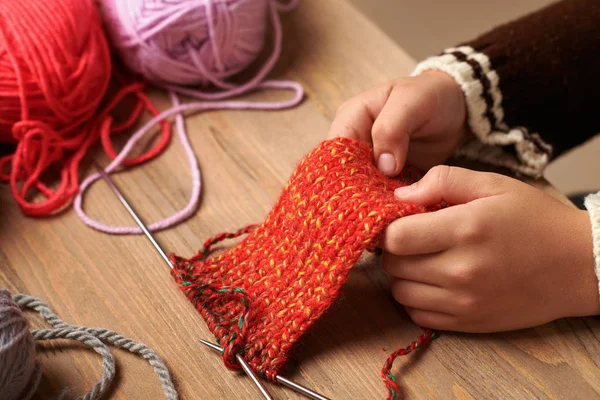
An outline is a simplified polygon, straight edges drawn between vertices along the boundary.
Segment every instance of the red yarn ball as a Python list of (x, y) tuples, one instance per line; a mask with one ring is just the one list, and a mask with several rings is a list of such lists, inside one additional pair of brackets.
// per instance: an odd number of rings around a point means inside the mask
[[(44, 124), (53, 129), (61, 137), (68, 137), (84, 122), (92, 117), (105, 93), (111, 76), (111, 65), (108, 45), (103, 32), (98, 11), (91, 0), (4, 0), (0, 2), (0, 140), (18, 142), (36, 125)], [(71, 142), (67, 147), (75, 148)]]
[[(92, 145), (99, 139), (109, 157), (114, 158), (116, 154), (111, 142), (111, 135), (131, 127), (145, 109), (155, 116), (159, 112), (144, 92), (145, 84), (135, 81), (126, 83), (122, 78), (117, 80), (120, 87), (103, 107), (99, 108), (111, 79), (112, 67), (109, 49), (98, 10), (92, 0), (0, 0), (0, 143), (11, 143), (16, 145), (15, 153), (0, 158), (0, 180), (9, 181), (13, 196), (25, 214), (33, 216), (47, 216), (64, 207), (79, 190), (79, 164)], [(125, 161), (124, 165), (138, 164), (152, 158), (165, 148), (171, 138), (171, 128), (167, 121), (162, 121), (162, 138), (155, 147), (140, 156)], [(109, 113), (128, 95), (134, 95), (136, 103), (124, 122), (113, 126), (113, 120)], [(45, 172), (51, 168), (59, 170), (58, 184), (51, 188), (41, 181)]]
[[(94, 115), (107, 89), (111, 75), (111, 63), (108, 45), (103, 32), (99, 13), (91, 0), (1, 0), (0, 5), (0, 142), (10, 142), (18, 145), (15, 154), (2, 158), (0, 172), (3, 178), (10, 181), (13, 194), (24, 212), (31, 215), (44, 215), (63, 206), (77, 190), (77, 164), (91, 144), (92, 129), (86, 124)], [(54, 191), (39, 182), (39, 175), (56, 162), (63, 163), (68, 167), (62, 169), (60, 187)], [(31, 203), (25, 199), (30, 188), (36, 188), (48, 198), (40, 203)]]

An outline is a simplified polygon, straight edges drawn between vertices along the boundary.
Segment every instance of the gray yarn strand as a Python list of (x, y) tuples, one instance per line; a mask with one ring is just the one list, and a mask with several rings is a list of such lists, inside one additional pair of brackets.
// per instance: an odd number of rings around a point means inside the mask
[[(114, 379), (115, 373), (115, 360), (113, 355), (105, 344), (97, 338), (87, 333), (77, 329), (77, 327), (63, 327), (55, 329), (33, 329), (31, 333), (35, 341), (40, 341), (58, 339), (67, 339), (76, 340), (91, 348), (102, 357), (102, 362), (103, 370), (101, 378), (93, 387), (91, 391), (79, 398), (82, 400), (94, 400), (101, 399), (106, 393), (110, 387)], [(18, 301), (14, 301), (20, 305)]]
[(167, 400), (178, 400), (178, 394), (174, 386), (169, 372), (163, 360), (156, 354), (154, 350), (144, 344), (128, 338), (108, 329), (71, 325), (67, 324), (52, 311), (46, 303), (32, 296), (24, 294), (15, 294), (12, 299), (23, 309), (32, 309), (39, 313), (54, 329), (47, 329), (33, 330), (32, 334), (35, 340), (48, 340), (62, 338), (77, 340), (90, 347), (102, 356), (103, 372), (100, 381), (95, 384), (92, 390), (83, 396), (81, 400), (93, 400), (100, 399), (110, 387), (114, 379), (115, 369), (114, 357), (106, 345), (109, 344), (118, 348), (122, 348), (132, 353), (139, 355), (148, 361), (159, 378)]

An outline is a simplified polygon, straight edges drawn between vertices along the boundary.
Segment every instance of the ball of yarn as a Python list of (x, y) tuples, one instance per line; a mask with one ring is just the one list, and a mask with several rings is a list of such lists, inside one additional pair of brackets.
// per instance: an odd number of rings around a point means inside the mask
[[(89, 121), (96, 111), (107, 89), (111, 74), (111, 60), (99, 13), (92, 0), (1, 0), (0, 5), (0, 143), (7, 142), (17, 144), (15, 153), (0, 159), (0, 179), (10, 182), (12, 194), (27, 215), (46, 215), (67, 203), (77, 190), (77, 167), (86, 150), (90, 147), (97, 132), (90, 128)], [(55, 190), (39, 181), (41, 174), (55, 164), (60, 170), (60, 184)], [(35, 205), (27, 199), (30, 188), (40, 192), (48, 199)]]
[(29, 329), (29, 323), (19, 307), (13, 301), (10, 294), (7, 290), (0, 290), (0, 397), (4, 400), (15, 400), (28, 399), (36, 389), (42, 372), (36, 360), (35, 344)]
[(180, 84), (184, 85), (213, 83), (218, 86), (218, 81), (242, 71), (256, 58), (263, 48), (267, 29), (267, 13), (274, 0), (116, 0), (100, 0), (108, 29), (115, 45), (119, 49), (126, 64), (132, 69), (154, 82)]
[[(0, 144), (10, 142), (15, 148), (14, 153), (0, 156), (0, 181), (9, 182), (12, 194), (24, 214), (31, 216), (48, 216), (64, 208), (79, 190), (79, 165), (94, 143), (99, 139), (109, 158), (117, 157), (111, 141), (112, 135), (129, 129), (145, 110), (156, 116), (159, 112), (144, 92), (145, 84), (131, 79), (115, 71), (116, 90), (103, 102), (113, 70), (108, 46), (98, 8), (91, 0), (0, 0)], [(163, 120), (161, 140), (151, 149), (137, 157), (123, 161), (124, 165), (136, 165), (156, 156), (165, 148), (171, 137), (170, 125)], [(135, 103), (123, 122), (114, 123), (111, 113), (125, 97), (134, 97)]]
[[(160, 381), (167, 400), (178, 400), (178, 394), (173, 384), (169, 371), (164, 362), (155, 351), (144, 344), (133, 340), (108, 329), (66, 324), (44, 301), (27, 294), (17, 294), (13, 296), (6, 290), (0, 289), (0, 400), (28, 400), (36, 392), (41, 376), (41, 366), (36, 362), (34, 342), (61, 339), (75, 340), (102, 356), (102, 375), (93, 388), (78, 399), (95, 400), (105, 398), (115, 380), (116, 372), (115, 358), (109, 349), (109, 345), (126, 350), (143, 358), (152, 366)], [(29, 324), (22, 310), (35, 311), (52, 328), (29, 330)], [(69, 396), (68, 387), (59, 398), (63, 399)]]
[(107, 42), (104, 37), (98, 12), (90, 0), (2, 0), (0, 4), (0, 141), (18, 142), (43, 126), (48, 126), (55, 131), (51, 140), (54, 144), (62, 138), (71, 139), (72, 143), (64, 144), (53, 151), (60, 152), (64, 146), (73, 148), (77, 127), (93, 115), (106, 90), (111, 73), (111, 66)]

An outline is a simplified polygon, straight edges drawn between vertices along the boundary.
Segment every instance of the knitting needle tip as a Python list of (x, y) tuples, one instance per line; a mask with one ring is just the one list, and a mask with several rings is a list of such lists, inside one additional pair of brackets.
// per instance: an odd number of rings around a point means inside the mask
[(199, 339), (200, 342), (210, 348), (218, 352), (223, 352), (223, 348), (220, 346), (216, 344), (210, 342), (203, 339)]
[[(266, 388), (264, 386), (241, 355), (237, 354), (236, 358), (240, 364), (245, 373), (251, 378), (266, 399), (272, 399)], [(216, 351), (222, 353), (224, 348), (215, 344), (202, 339), (199, 339), (201, 343)]]
[[(330, 399), (304, 386), (299, 384), (279, 375), (276, 376), (276, 381), (283, 386), (285, 386), (305, 396), (310, 399), (315, 400), (330, 400)], [(200, 338), (200, 342), (215, 351), (221, 353), (223, 352), (223, 347)], [(244, 359), (238, 354), (238, 360), (242, 366), (247, 365)]]

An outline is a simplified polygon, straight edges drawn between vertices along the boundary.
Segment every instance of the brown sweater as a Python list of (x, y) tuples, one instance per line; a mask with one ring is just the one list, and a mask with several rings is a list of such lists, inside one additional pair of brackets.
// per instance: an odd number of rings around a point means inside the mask
[[(600, 132), (600, 0), (562, 0), (539, 11), (498, 27), (479, 37), (455, 48), (447, 49), (439, 56), (424, 61), (417, 66), (416, 74), (428, 69), (439, 69), (452, 75), (461, 85), (466, 94), (471, 129), (480, 140), (479, 146), (472, 144), (461, 149), (459, 153), (508, 167), (525, 174), (539, 176), (548, 161)], [(503, 155), (490, 147), (503, 147)], [(511, 162), (505, 157), (513, 157)]]
[[(581, 143), (600, 131), (600, 0), (565, 0), (553, 4), (537, 12), (496, 28), (466, 44), (487, 55), (500, 78), (500, 88), (502, 95), (505, 121), (508, 126), (525, 126), (531, 131), (538, 132), (542, 139), (553, 146), (555, 156)], [(497, 122), (487, 113), (491, 123)], [(489, 102), (490, 96), (486, 93), (485, 98)]]

